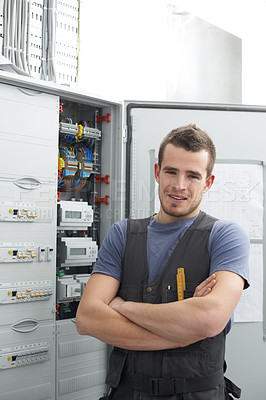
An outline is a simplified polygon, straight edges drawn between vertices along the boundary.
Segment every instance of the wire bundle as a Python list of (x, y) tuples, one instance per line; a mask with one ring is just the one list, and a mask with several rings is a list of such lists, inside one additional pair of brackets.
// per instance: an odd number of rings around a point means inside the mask
[[(16, 66), (27, 73), (30, 74), (29, 46), (31, 41), (30, 18), (32, 12), (31, 9), (31, 0), (4, 0), (3, 33), (3, 55), (8, 59)], [(43, 0), (42, 27), (42, 46), (41, 69), (41, 79), (56, 81), (55, 60), (56, 30), (56, 16), (57, 12), (56, 7), (56, 0)]]
[(43, 9), (42, 34), (42, 46), (41, 79), (45, 80), (49, 80), (56, 81), (55, 58), (56, 31), (56, 0), (44, 0)]
[(58, 184), (58, 186), (61, 192), (77, 191), (81, 189), (85, 186), (88, 175), (85, 171), (85, 164), (92, 164), (93, 160), (93, 155), (92, 151), (85, 146), (79, 146), (60, 147), (60, 156), (64, 161), (63, 175), (61, 175)]
[(30, 12), (30, 4), (29, 0), (5, 0), (4, 5), (3, 34), (3, 55), (19, 68), (29, 74), (28, 50), (29, 42), (29, 31), (28, 16)]

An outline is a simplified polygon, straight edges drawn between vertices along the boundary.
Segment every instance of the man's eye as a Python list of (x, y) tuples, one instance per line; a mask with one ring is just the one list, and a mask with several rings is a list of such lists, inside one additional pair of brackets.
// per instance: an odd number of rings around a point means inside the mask
[(196, 175), (189, 175), (189, 178), (195, 179), (199, 179), (200, 178)]

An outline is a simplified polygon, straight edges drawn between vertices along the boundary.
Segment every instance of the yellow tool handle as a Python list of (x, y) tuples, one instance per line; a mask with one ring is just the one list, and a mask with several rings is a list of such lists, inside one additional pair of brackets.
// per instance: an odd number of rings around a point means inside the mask
[(183, 300), (184, 298), (184, 291), (186, 290), (185, 277), (184, 268), (181, 268), (181, 267), (177, 269), (177, 276), (176, 274), (177, 280), (177, 288), (178, 300)]
[(177, 280), (177, 289), (178, 301), (182, 300), (184, 299), (184, 295), (183, 284), (182, 275), (179, 273), (178, 272), (176, 276)]

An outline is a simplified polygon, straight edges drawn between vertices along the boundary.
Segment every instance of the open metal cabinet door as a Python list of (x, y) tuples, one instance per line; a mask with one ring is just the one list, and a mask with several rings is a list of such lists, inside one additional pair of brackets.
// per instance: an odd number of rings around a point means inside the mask
[[(260, 224), (260, 234), (254, 234), (255, 229), (249, 231), (250, 241), (255, 253), (259, 247), (261, 271), (260, 294), (256, 292), (256, 284), (250, 285), (255, 291), (253, 297), (257, 299), (266, 288), (265, 277), (263, 285), (262, 274), (266, 264), (265, 225), (265, 196), (266, 122), (266, 107), (241, 105), (185, 103), (133, 102), (127, 101), (124, 108), (127, 137), (126, 162), (126, 197), (125, 214), (127, 218), (142, 218), (151, 215), (159, 210), (159, 204), (156, 184), (154, 176), (154, 164), (157, 160), (158, 151), (162, 138), (173, 129), (189, 124), (195, 124), (208, 133), (213, 140), (217, 151), (217, 164), (226, 165), (227, 171), (227, 185), (225, 189), (235, 190), (234, 186), (241, 188), (241, 179), (246, 179), (249, 173), (249, 165), (257, 171), (257, 182), (255, 186), (251, 184), (252, 179), (245, 183), (248, 197), (241, 197), (238, 202), (234, 191), (233, 205), (231, 200), (230, 207), (239, 212), (239, 206), (245, 205), (245, 212), (250, 221), (250, 227)], [(255, 397), (261, 399), (265, 396), (266, 386), (264, 375), (266, 368), (266, 347), (264, 341), (266, 337), (266, 306), (264, 297), (264, 308), (261, 301), (261, 318), (242, 321), (236, 324), (228, 336), (226, 357), (228, 364), (228, 374), (242, 389), (241, 399), (246, 400)], [(254, 187), (260, 187), (260, 214), (254, 214), (249, 207), (254, 199)], [(249, 363), (242, 364), (243, 352), (248, 353)], [(256, 262), (252, 254), (251, 261), (251, 279)], [(236, 170), (240, 171), (239, 179), (236, 179)], [(244, 345), (249, 342), (249, 346)]]

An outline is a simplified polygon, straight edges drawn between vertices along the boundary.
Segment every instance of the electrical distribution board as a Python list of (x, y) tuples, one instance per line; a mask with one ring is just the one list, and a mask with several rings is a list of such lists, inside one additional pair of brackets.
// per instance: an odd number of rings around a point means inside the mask
[[(120, 105), (98, 101), (57, 87), (53, 88), (24, 78), (11, 79), (0, 84), (0, 102), (2, 113), (0, 129), (3, 155), (0, 160), (0, 306), (1, 310), (0, 333), (0, 382), (7, 382), (1, 386), (0, 400), (10, 400), (18, 396), (21, 400), (32, 398), (39, 400), (74, 400), (83, 397), (90, 400), (98, 399), (104, 394), (107, 363), (107, 345), (95, 339), (78, 335), (75, 326), (75, 316), (83, 291), (90, 276), (103, 238), (114, 219), (112, 212), (116, 201), (111, 183), (112, 179), (119, 181), (120, 177), (116, 172), (114, 155), (109, 150), (118, 140), (118, 129), (116, 124), (120, 115)], [(85, 369), (80, 368), (78, 360), (81, 356)], [(69, 336), (65, 347), (63, 333)], [(9, 123), (11, 118), (19, 122), (14, 125)]]

